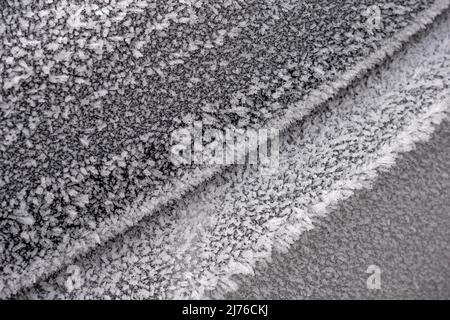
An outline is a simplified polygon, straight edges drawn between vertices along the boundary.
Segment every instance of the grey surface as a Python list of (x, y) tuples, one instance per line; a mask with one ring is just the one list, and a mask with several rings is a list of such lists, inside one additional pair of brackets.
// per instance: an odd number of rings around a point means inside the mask
[(272, 176), (264, 177), (257, 171), (239, 167), (206, 184), (195, 194), (154, 217), (150, 217), (119, 237), (85, 256), (75, 260), (73, 264), (41, 282), (23, 295), (29, 298), (96, 299), (127, 298), (140, 299), (147, 298), (206, 297), (209, 290), (219, 289), (219, 295), (231, 290), (237, 284), (229, 279), (233, 274), (252, 273), (256, 261), (269, 260), (273, 251), (286, 249), (303, 232), (307, 233), (322, 216), (330, 212), (334, 202), (344, 201), (352, 192), (371, 187), (370, 182), (377, 177), (379, 170), (385, 170), (393, 166), (397, 155), (410, 150), (414, 143), (427, 140), (428, 135), (448, 111), (448, 104), (441, 104), (448, 96), (450, 76), (449, 43), (450, 18), (446, 15), (430, 30), (417, 37), (406, 48), (352, 87), (340, 97), (327, 104), (299, 123), (283, 136), (279, 170)]
[[(429, 142), (419, 144), (413, 152), (401, 156), (396, 166), (389, 172), (381, 174), (372, 190), (359, 191), (335, 210), (314, 229), (301, 235), (287, 253), (274, 253), (272, 262), (266, 267), (257, 268), (254, 276), (239, 279), (240, 289), (226, 296), (231, 299), (343, 299), (373, 298), (414, 299), (450, 299), (450, 122), (445, 122)], [(365, 280), (370, 276), (365, 272), (370, 265), (377, 265), (381, 270), (381, 290), (368, 290)]]
[[(282, 118), (288, 105), (302, 98), (322, 83), (328, 83), (378, 49), (381, 43), (414, 21), (418, 14), (433, 4), (433, 0), (373, 1), (345, 0), (338, 3), (326, 1), (196, 1), (193, 6), (176, 1), (128, 1), (104, 3), (100, 1), (39, 1), (9, 2), (2, 9), (0, 32), (1, 37), (0, 82), (2, 116), (0, 130), (0, 202), (1, 206), (0, 237), (2, 290), (8, 295), (39, 277), (72, 261), (73, 257), (122, 232), (145, 215), (154, 212), (154, 207), (139, 215), (130, 208), (145, 197), (155, 206), (179, 195), (178, 185), (189, 186), (195, 171), (173, 167), (167, 160), (168, 134), (193, 119), (209, 119), (214, 125), (263, 126), (269, 119)], [(375, 2), (381, 10), (382, 23), (378, 29), (368, 30), (364, 13)], [(299, 107), (298, 113), (307, 112)]]

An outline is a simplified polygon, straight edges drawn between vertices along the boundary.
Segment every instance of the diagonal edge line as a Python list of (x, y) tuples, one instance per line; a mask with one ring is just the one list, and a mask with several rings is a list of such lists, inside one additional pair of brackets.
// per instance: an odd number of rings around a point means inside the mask
[[(151, 201), (147, 200), (131, 205), (127, 210), (117, 221), (107, 218), (98, 226), (97, 231), (90, 232), (66, 246), (74, 249), (64, 251), (69, 253), (61, 257), (60, 251), (54, 251), (52, 256), (40, 257), (28, 267), (26, 272), (13, 279), (9, 280), (7, 286), (4, 279), (0, 281), (0, 298), (4, 299), (9, 297), (49, 276), (74, 261), (76, 257), (84, 255), (125, 232), (146, 217), (150, 216), (156, 211), (163, 209), (165, 205), (173, 201), (178, 201), (188, 195), (202, 184), (206, 183), (216, 175), (223, 171), (224, 167), (206, 169), (196, 176), (187, 184), (180, 187), (176, 186), (171, 195)], [(313, 91), (304, 99), (289, 106), (286, 113), (283, 117), (270, 121), (264, 128), (279, 128), (281, 133), (285, 133), (290, 127), (310, 113), (314, 109), (337, 95), (341, 91), (398, 51), (416, 34), (425, 29), (434, 22), (436, 18), (449, 9), (450, 0), (436, 0), (431, 7), (419, 13), (414, 21), (391, 37), (382, 41), (381, 48), (367, 57), (345, 72), (336, 80), (330, 83), (323, 84)], [(238, 152), (237, 159), (242, 159), (248, 154), (247, 150)], [(268, 142), (262, 138), (258, 145)], [(170, 180), (166, 185), (175, 182)], [(298, 107), (303, 107), (300, 113)]]

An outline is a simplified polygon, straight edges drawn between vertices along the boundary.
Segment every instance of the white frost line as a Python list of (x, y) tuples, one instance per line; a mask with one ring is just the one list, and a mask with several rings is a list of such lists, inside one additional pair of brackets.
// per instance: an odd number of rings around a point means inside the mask
[[(61, 251), (68, 253), (62, 256), (59, 252), (53, 252), (51, 256), (40, 258), (31, 263), (25, 272), (10, 280), (7, 286), (0, 280), (0, 288), (4, 287), (0, 292), (0, 298), (6, 298), (16, 293), (21, 289), (32, 285), (44, 277), (53, 273), (73, 262), (76, 257), (85, 254), (98, 245), (98, 239), (103, 243), (124, 232), (147, 216), (152, 214), (170, 201), (177, 201), (201, 184), (209, 180), (216, 174), (220, 173), (223, 169), (219, 166), (201, 171), (185, 184), (170, 180), (167, 185), (173, 185), (172, 194), (165, 194), (154, 200), (145, 200), (145, 195), (141, 194), (138, 199), (124, 214), (114, 218), (105, 219), (98, 227), (99, 231), (87, 232), (84, 237), (73, 241)], [(297, 121), (300, 120), (315, 108), (336, 95), (339, 91), (347, 86), (394, 53), (415, 34), (424, 29), (433, 22), (435, 18), (447, 9), (450, 4), (450, 0), (436, 0), (430, 8), (420, 13), (414, 22), (392, 37), (386, 40), (380, 49), (342, 75), (334, 82), (321, 86), (310, 94), (303, 100), (290, 106), (285, 117), (269, 123), (265, 128), (279, 128), (282, 133)], [(244, 152), (237, 157), (245, 157), (247, 153)], [(306, 108), (300, 112), (300, 108)]]
[[(364, 189), (370, 189), (377, 177), (379, 172), (383, 172), (395, 165), (397, 158), (403, 153), (413, 150), (417, 143), (428, 141), (436, 129), (445, 119), (449, 119), (450, 111), (450, 97), (432, 105), (429, 109), (418, 116), (416, 120), (399, 133), (392, 142), (382, 147), (379, 151), (375, 160), (362, 165), (347, 178), (335, 182), (330, 188), (328, 193), (321, 197), (322, 201), (317, 202), (308, 209), (309, 213), (302, 210), (293, 210), (294, 213), (286, 217), (290, 224), (281, 224), (274, 232), (267, 247), (279, 252), (287, 252), (292, 244), (299, 239), (302, 233), (313, 228), (310, 221), (305, 221), (304, 216), (326, 216), (341, 202), (349, 198), (357, 191)], [(240, 285), (231, 279), (233, 276), (249, 274), (253, 271), (257, 264), (270, 262), (271, 252), (255, 254), (255, 250), (246, 254), (245, 261), (232, 261), (225, 269), (223, 275), (218, 278), (215, 292), (220, 296), (238, 289)], [(205, 292), (205, 287), (198, 290), (202, 295), (195, 297), (202, 299), (210, 297)], [(450, 96), (450, 90), (446, 96)]]

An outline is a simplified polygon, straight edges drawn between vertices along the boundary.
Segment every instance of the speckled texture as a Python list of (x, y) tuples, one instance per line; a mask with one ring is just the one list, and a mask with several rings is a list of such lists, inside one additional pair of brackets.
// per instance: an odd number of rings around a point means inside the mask
[[(210, 176), (207, 168), (174, 168), (167, 160), (167, 138), (171, 131), (194, 119), (206, 120), (213, 126), (261, 127), (269, 123), (283, 123), (286, 115), (303, 117), (315, 104), (292, 104), (306, 98), (322, 85), (339, 80), (343, 87), (355, 76), (340, 78), (348, 70), (362, 62), (369, 69), (377, 60), (365, 63), (366, 59), (389, 43), (397, 43), (378, 58), (390, 53), (411, 34), (423, 27), (448, 5), (448, 1), (417, 0), (391, 1), (299, 1), (114, 1), (18, 0), (8, 1), (2, 7), (0, 28), (1, 42), (0, 74), (1, 106), (0, 202), (2, 207), (0, 227), (1, 272), (0, 295), (7, 295), (70, 262), (78, 255), (122, 232)], [(374, 2), (380, 7), (382, 21), (378, 29), (368, 28), (366, 11)], [(412, 24), (413, 28), (401, 39), (390, 39)], [(324, 100), (335, 91), (319, 90)]]
[[(225, 297), (231, 299), (450, 299), (450, 122), (444, 122), (429, 142), (419, 144), (416, 150), (401, 156), (396, 166), (390, 171), (381, 175), (371, 190), (359, 192), (343, 203), (327, 217), (318, 222), (316, 229), (304, 233), (292, 246), (287, 253), (274, 253), (272, 261), (268, 266), (256, 268), (254, 276), (246, 276), (235, 280), (241, 285), (239, 290)], [(366, 282), (369, 275), (366, 271), (370, 265), (377, 265), (381, 271), (381, 290), (368, 290)]]
[(235, 274), (252, 274), (257, 263), (269, 263), (273, 251), (286, 251), (302, 233), (309, 230), (338, 203), (348, 198), (358, 189), (369, 188), (380, 172), (393, 166), (399, 153), (412, 150), (416, 142), (427, 141), (436, 126), (448, 115), (450, 75), (449, 47), (450, 21), (447, 14), (433, 30), (417, 39), (404, 50), (338, 98), (323, 106), (285, 133), (282, 139), (279, 170), (270, 176), (261, 176), (256, 169), (238, 167), (231, 169), (204, 186), (201, 190), (184, 201), (141, 221), (139, 225), (83, 258), (79, 258), (65, 270), (40, 283), (22, 296), (36, 298), (130, 298), (221, 297), (229, 291), (235, 290), (239, 283), (232, 280)]

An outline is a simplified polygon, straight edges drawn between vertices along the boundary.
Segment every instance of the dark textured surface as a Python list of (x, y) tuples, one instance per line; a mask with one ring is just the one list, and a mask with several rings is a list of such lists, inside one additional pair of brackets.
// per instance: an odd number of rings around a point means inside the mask
[(415, 142), (427, 140), (434, 127), (445, 117), (449, 105), (443, 101), (449, 97), (450, 62), (448, 58), (450, 47), (450, 21), (447, 13), (429, 30), (416, 37), (405, 48), (346, 91), (343, 95), (324, 105), (295, 125), (281, 138), (279, 167), (272, 175), (266, 176), (255, 170), (239, 166), (224, 173), (172, 208), (142, 220), (138, 225), (84, 257), (79, 257), (71, 265), (26, 291), (21, 297), (44, 299), (134, 299), (190, 297), (201, 298), (209, 295), (212, 289), (212, 297), (219, 297), (236, 286), (229, 278), (237, 274), (252, 274), (256, 262), (269, 261), (273, 251), (285, 251), (304, 232), (309, 232), (320, 217), (330, 212), (337, 201), (344, 201), (354, 192), (359, 192), (361, 188), (371, 188), (371, 182), (377, 177), (380, 170), (387, 170), (394, 166), (397, 153), (410, 151)]
[[(105, 239), (115, 232), (110, 229), (140, 195), (153, 199), (169, 195), (174, 186), (164, 187), (169, 177), (182, 178), (186, 171), (171, 167), (167, 161), (167, 137), (172, 130), (193, 119), (209, 120), (214, 125), (262, 126), (269, 119), (283, 115), (286, 105), (302, 97), (323, 82), (329, 81), (376, 50), (380, 41), (394, 34), (413, 21), (416, 14), (430, 5), (432, 0), (380, 1), (341, 1), (337, 3), (326, 1), (234, 1), (220, 2), (198, 1), (193, 4), (181, 4), (177, 1), (123, 1), (53, 2), (24, 0), (7, 2), (2, 8), (0, 73), (1, 86), (0, 202), (2, 206), (0, 228), (2, 276), (17, 275), (30, 279), (48, 267), (55, 266), (81, 248), (91, 247), (100, 240), (97, 230)], [(383, 22), (378, 29), (367, 28), (365, 10), (375, 2), (380, 7)], [(16, 287), (21, 280), (15, 279), (10, 286)]]
[[(323, 219), (317, 228), (303, 234), (287, 253), (274, 253), (272, 262), (267, 267), (257, 268), (254, 277), (246, 277), (239, 280), (241, 289), (226, 296), (231, 299), (333, 299), (382, 298), (405, 299), (450, 299), (450, 124), (446, 121), (427, 144), (419, 144), (415, 151), (404, 155), (398, 160), (398, 165), (389, 172), (381, 175), (372, 190), (359, 192), (332, 212), (329, 217)], [(366, 286), (366, 279), (370, 276), (365, 272), (370, 265), (377, 265), (381, 270), (381, 290), (369, 290)]]

